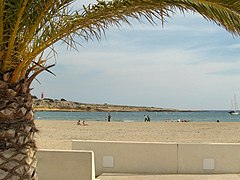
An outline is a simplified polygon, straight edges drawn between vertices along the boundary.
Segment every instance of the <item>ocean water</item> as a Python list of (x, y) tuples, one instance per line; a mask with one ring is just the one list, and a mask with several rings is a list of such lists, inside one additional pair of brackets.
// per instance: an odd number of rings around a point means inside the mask
[[(111, 121), (130, 122), (139, 122), (144, 121), (144, 115), (149, 115), (151, 119), (151, 121), (164, 121), (169, 120), (167, 121), (187, 120), (193, 122), (215, 122), (218, 120), (221, 122), (240, 122), (240, 114), (238, 115), (229, 115), (227, 111), (205, 111), (203, 112), (111, 112)], [(74, 120), (96, 121), (106, 121), (107, 113), (108, 112), (35, 112), (35, 119), (42, 120), (40, 119), (57, 120), (71, 120), (76, 121)]]

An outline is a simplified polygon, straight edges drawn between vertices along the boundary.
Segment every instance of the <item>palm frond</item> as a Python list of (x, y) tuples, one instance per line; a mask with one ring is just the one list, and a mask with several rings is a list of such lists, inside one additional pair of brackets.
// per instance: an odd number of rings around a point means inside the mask
[[(123, 22), (131, 25), (131, 18), (135, 19), (141, 22), (143, 18), (153, 25), (157, 25), (157, 19), (159, 19), (163, 25), (166, 17), (170, 17), (177, 11), (184, 13), (188, 11), (192, 11), (199, 14), (206, 19), (224, 28), (234, 35), (240, 36), (240, 1), (236, 0), (123, 0), (99, 1), (95, 4), (77, 8), (80, 10), (74, 11), (68, 7), (75, 1), (73, 0), (19, 0), (17, 4), (15, 0), (0, 0), (0, 9), (4, 8), (4, 14), (0, 13), (0, 72), (4, 73), (11, 70), (10, 82), (17, 82), (25, 77), (30, 66), (43, 51), (52, 46), (57, 42), (61, 40), (71, 47), (76, 48), (77, 41), (75, 39), (75, 35), (87, 41), (95, 38), (100, 40), (104, 34), (106, 29), (112, 26), (120, 27)], [(1, 23), (3, 27), (1, 33)], [(1, 14), (4, 17), (1, 19)], [(2, 41), (1, 39), (2, 32)]]
[(22, 18), (23, 14), (28, 2), (28, 0), (24, 0), (22, 3), (21, 7), (17, 15), (17, 18), (15, 23), (14, 26), (12, 34), (11, 34), (9, 39), (8, 46), (5, 58), (3, 62), (3, 69), (10, 70), (11, 65), (10, 67), (9, 63), (10, 65), (12, 61), (11, 60), (11, 55), (14, 48), (15, 41), (17, 37), (17, 35)]
[(175, 7), (179, 8), (181, 10), (186, 11), (190, 10), (199, 14), (203, 16), (206, 20), (211, 21), (220, 26), (224, 28), (228, 31), (234, 35), (239, 36), (240, 34), (240, 21), (239, 17), (240, 9), (240, 1), (234, 0), (226, 0), (198, 1), (192, 1), (188, 0), (185, 4), (180, 4)]
[(3, 52), (2, 48), (3, 36), (3, 21), (4, 15), (3, 17), (4, 13), (4, 0), (0, 0), (0, 60), (2, 57), (3, 53), (2, 50)]

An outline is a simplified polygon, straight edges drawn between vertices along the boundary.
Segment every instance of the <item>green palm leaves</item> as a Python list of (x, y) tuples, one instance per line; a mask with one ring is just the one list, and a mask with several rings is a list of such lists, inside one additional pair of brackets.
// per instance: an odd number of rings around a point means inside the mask
[(157, 17), (163, 22), (165, 17), (170, 17), (175, 12), (180, 10), (183, 13), (189, 10), (200, 14), (206, 19), (215, 23), (235, 35), (240, 35), (240, 2), (236, 0), (125, 0), (99, 1), (95, 4), (84, 7), (79, 7), (77, 11), (72, 10), (71, 5), (75, 0), (0, 0), (0, 74), (9, 73), (8, 82), (15, 83), (27, 78), (32, 79), (26, 76), (32, 75), (33, 78), (39, 73), (49, 68), (45, 63), (47, 59), (41, 54), (50, 47), (54, 53), (53, 45), (61, 39), (70, 46), (75, 46), (74, 34), (84, 39), (88, 40), (94, 37), (100, 39), (102, 34), (106, 28), (113, 25), (120, 26), (124, 22), (130, 24), (129, 19), (132, 18), (140, 20), (145, 17), (150, 23), (154, 24)]

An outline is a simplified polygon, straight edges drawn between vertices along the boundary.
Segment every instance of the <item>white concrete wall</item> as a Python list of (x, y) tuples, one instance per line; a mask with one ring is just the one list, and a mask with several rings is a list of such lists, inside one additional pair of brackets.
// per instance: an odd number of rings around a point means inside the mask
[(38, 150), (37, 154), (38, 166), (37, 165), (38, 176), (40, 180), (94, 180), (95, 178), (95, 174), (94, 155), (92, 151), (81, 151), (53, 150)]
[(72, 141), (72, 149), (77, 150), (90, 150), (94, 151), (95, 162), (96, 168), (96, 174), (97, 176), (103, 173), (137, 173), (150, 174), (173, 173), (177, 173), (177, 144), (173, 143), (166, 144), (158, 143), (152, 143), (130, 142), (123, 142), (89, 141)]
[(90, 150), (94, 151), (94, 155), (96, 168), (96, 174), (97, 176), (103, 173), (110, 173), (112, 172), (119, 173), (167, 174), (182, 173), (193, 174), (195, 173), (199, 174), (218, 173), (240, 173), (240, 144), (186, 144), (164, 143), (127, 142), (92, 141), (84, 141), (72, 140), (72, 149), (77, 150)]
[(178, 173), (240, 173), (240, 144), (179, 144), (178, 147)]

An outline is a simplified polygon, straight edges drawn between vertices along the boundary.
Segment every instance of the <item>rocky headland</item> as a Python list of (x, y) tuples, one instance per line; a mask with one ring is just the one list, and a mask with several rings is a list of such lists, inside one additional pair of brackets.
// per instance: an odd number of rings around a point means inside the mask
[(92, 104), (82, 103), (78, 102), (68, 101), (64, 99), (59, 99), (61, 100), (56, 99), (54, 100), (49, 98), (41, 99), (34, 98), (34, 110), (37, 111), (68, 111), (89, 112), (145, 112), (170, 112), (185, 111), (187, 110), (182, 110), (167, 108), (150, 107), (138, 106), (134, 106), (116, 105), (106, 104), (108, 103), (102, 104)]

